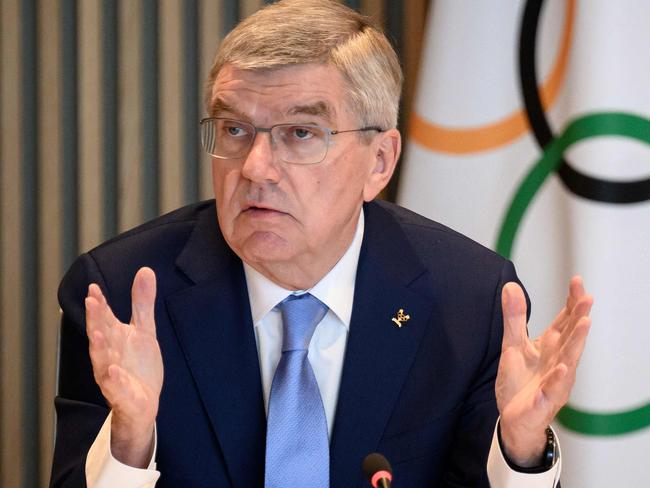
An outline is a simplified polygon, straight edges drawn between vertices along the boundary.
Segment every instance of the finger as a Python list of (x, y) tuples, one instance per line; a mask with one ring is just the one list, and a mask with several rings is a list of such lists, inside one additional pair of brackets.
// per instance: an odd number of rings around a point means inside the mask
[(593, 305), (593, 297), (590, 295), (585, 293), (578, 301), (574, 307), (573, 314), (578, 317), (588, 316), (590, 312)]
[(112, 364), (107, 368), (107, 372), (100, 385), (103, 394), (112, 408), (126, 409), (128, 406), (130, 396), (130, 387), (126, 371), (123, 371), (117, 364)]
[(94, 330), (89, 335), (89, 353), (93, 370), (95, 381), (99, 384), (107, 373), (107, 369), (110, 363), (110, 353), (105, 336), (100, 330)]
[(116, 364), (111, 364), (108, 369), (107, 379), (102, 390), (102, 392), (113, 410), (133, 419), (141, 418), (151, 406), (147, 397), (141, 386), (128, 371)]
[(557, 316), (553, 323), (553, 327), (560, 332), (564, 332), (568, 325), (573, 323), (582, 316), (588, 315), (592, 305), (593, 299), (590, 295), (586, 294), (581, 277), (575, 276), (571, 281), (565, 307)]
[(132, 288), (132, 323), (146, 332), (150, 333), (155, 336), (155, 330), (154, 309), (156, 293), (156, 279), (155, 274), (151, 268), (144, 267), (139, 269), (135, 276)]
[(526, 314), (527, 308), (525, 297), (522, 288), (516, 283), (510, 282), (505, 284), (502, 291), (502, 304), (504, 328), (503, 343), (502, 349), (509, 347), (522, 347), (525, 343), (527, 339), (526, 322), (527, 318)]
[(97, 285), (91, 285), (89, 288), (89, 296), (85, 299), (86, 313), (86, 331), (89, 342), (89, 353), (95, 379), (100, 386), (107, 374), (108, 365), (113, 361), (112, 355), (116, 346), (113, 343), (116, 337), (116, 329), (120, 324), (113, 314)]
[(570, 313), (578, 301), (585, 293), (585, 291), (582, 276), (577, 275), (572, 277), (569, 283), (569, 291), (566, 302), (566, 307), (567, 313)]
[(88, 303), (95, 304), (92, 317), (93, 321), (92, 326), (99, 327), (111, 327), (121, 322), (113, 314), (112, 310), (108, 304), (106, 299), (100, 288), (97, 284), (93, 283), (89, 285), (86, 305), (88, 308)]
[(578, 363), (584, 349), (591, 322), (590, 317), (582, 317), (576, 325), (569, 339), (561, 348), (557, 366), (547, 373), (541, 382), (541, 387), (546, 398), (556, 405), (561, 406), (567, 401), (575, 379)]
[(568, 340), (573, 332), (573, 330), (581, 318), (589, 316), (593, 303), (593, 297), (585, 293), (576, 303), (570, 314), (557, 323), (554, 323), (555, 328), (561, 332), (561, 342)]
[(567, 366), (570, 371), (575, 371), (576, 368), (585, 346), (587, 337), (591, 326), (591, 320), (589, 317), (583, 316), (577, 322), (571, 334), (566, 342), (560, 348), (559, 360)]
[(570, 375), (565, 364), (559, 364), (545, 375), (541, 382), (540, 387), (543, 397), (546, 410), (550, 411), (551, 415), (555, 415), (557, 410), (568, 401), (569, 395), (575, 379), (575, 375)]
[(85, 298), (86, 322), (86, 329), (88, 337), (90, 338), (92, 331), (97, 330), (101, 330), (109, 334), (108, 328), (110, 328), (110, 320), (107, 320), (105, 308), (99, 300), (93, 296), (89, 296)]
[(88, 293), (88, 297), (94, 298), (99, 304), (101, 312), (107, 314), (107, 318), (111, 320), (113, 319), (117, 320), (113, 314), (108, 303), (106, 298), (101, 289), (95, 282), (89, 285)]

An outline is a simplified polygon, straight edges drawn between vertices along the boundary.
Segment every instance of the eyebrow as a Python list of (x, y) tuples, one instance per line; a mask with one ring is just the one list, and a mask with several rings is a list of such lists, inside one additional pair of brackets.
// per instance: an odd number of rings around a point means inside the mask
[(243, 113), (236, 109), (220, 98), (216, 98), (213, 102), (211, 106), (211, 116), (216, 116), (224, 112), (230, 113), (238, 118), (242, 119), (246, 119)]
[(312, 104), (295, 106), (290, 109), (288, 113), (291, 115), (298, 115), (302, 114), (315, 116), (325, 118), (329, 123), (333, 122), (333, 110), (330, 105), (323, 101), (319, 101)]

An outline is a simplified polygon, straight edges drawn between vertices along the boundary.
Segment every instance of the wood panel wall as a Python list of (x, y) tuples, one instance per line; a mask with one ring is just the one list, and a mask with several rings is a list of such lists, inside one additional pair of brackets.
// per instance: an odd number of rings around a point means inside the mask
[[(208, 159), (202, 154), (198, 141), (198, 121), (202, 114), (202, 86), (220, 38), (238, 21), (269, 2), (259, 0), (0, 0), (0, 484), (3, 488), (47, 486), (52, 453), (59, 307), (56, 298), (57, 283), (75, 256), (106, 239), (145, 220), (192, 201), (212, 197)], [(384, 23), (400, 54), (406, 74), (404, 113), (408, 112), (416, 78), (427, 0), (359, 0), (346, 2)]]

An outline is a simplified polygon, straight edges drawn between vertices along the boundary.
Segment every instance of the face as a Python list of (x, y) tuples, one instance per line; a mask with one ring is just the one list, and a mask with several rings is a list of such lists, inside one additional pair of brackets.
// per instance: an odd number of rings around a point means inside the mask
[[(318, 281), (338, 261), (352, 240), (363, 201), (373, 199), (390, 178), (385, 162), (386, 133), (376, 134), (370, 143), (362, 142), (356, 132), (332, 136), (326, 157), (321, 163), (310, 165), (296, 165), (280, 161), (274, 152), (269, 133), (258, 133), (247, 157), (235, 160), (212, 159), (213, 181), (219, 224), (226, 241), (240, 258), (277, 283), (288, 288), (306, 288)], [(346, 106), (343, 79), (336, 68), (320, 65), (299, 65), (271, 70), (255, 71), (224, 67), (217, 77), (212, 93), (213, 116), (222, 116), (248, 122), (258, 127), (268, 127), (282, 123), (315, 124), (335, 130), (358, 129), (360, 124)], [(391, 131), (393, 145), (399, 152), (399, 142)]]

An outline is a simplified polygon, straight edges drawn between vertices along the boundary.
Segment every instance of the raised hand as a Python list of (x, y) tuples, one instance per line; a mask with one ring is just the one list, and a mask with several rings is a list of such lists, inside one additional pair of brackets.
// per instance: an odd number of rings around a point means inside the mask
[(95, 284), (90, 285), (85, 303), (86, 309), (86, 330), (89, 341), (89, 350), (95, 379), (112, 410), (111, 435), (111, 450), (114, 457), (126, 464), (137, 467), (146, 467), (151, 455), (155, 419), (158, 411), (159, 399), (163, 381), (163, 367), (161, 353), (156, 337), (154, 314), (154, 305), (156, 293), (156, 280), (154, 272), (149, 268), (140, 268), (134, 279), (132, 289), (132, 316), (129, 324), (122, 323), (114, 315), (99, 287)]
[(591, 323), (589, 315), (593, 300), (585, 291), (580, 276), (571, 279), (565, 306), (541, 336), (534, 340), (528, 338), (526, 326), (526, 303), (523, 291), (516, 283), (506, 283), (502, 292), (504, 331), (501, 356), (496, 383), (496, 399), (501, 418), (500, 425), (503, 446), (509, 458), (522, 467), (533, 466), (539, 463), (546, 441), (545, 430), (562, 406), (566, 403), (575, 380), (577, 364), (582, 353)]

